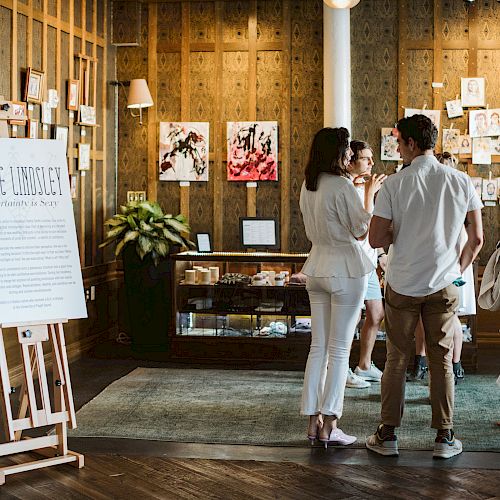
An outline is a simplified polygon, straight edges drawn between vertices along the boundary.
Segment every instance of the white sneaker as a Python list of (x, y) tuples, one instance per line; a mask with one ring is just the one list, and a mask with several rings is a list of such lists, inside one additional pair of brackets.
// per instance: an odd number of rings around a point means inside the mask
[(452, 438), (449, 440), (445, 438), (441, 438), (435, 442), (433, 456), (435, 458), (442, 458), (447, 459), (462, 453), (462, 444), (460, 440), (454, 437), (454, 434), (452, 434)]
[(346, 387), (351, 388), (356, 388), (360, 389), (363, 388), (367, 388), (371, 386), (371, 384), (362, 378), (352, 372), (352, 371), (349, 367), (346, 383)]
[(326, 449), (329, 444), (336, 444), (346, 446), (354, 443), (358, 439), (354, 436), (345, 434), (342, 430), (338, 428), (333, 428), (328, 438), (318, 438), (324, 445)]
[(397, 438), (394, 434), (391, 438), (386, 438), (385, 440), (380, 436), (380, 432), (382, 428), (382, 423), (377, 429), (375, 433), (367, 438), (365, 442), (367, 448), (372, 451), (384, 456), (397, 456), (399, 455)]
[(360, 369), (358, 365), (354, 371), (355, 374), (365, 380), (365, 381), (380, 382), (382, 377), (383, 373), (382, 371), (378, 369), (372, 361), (369, 369), (365, 370)]

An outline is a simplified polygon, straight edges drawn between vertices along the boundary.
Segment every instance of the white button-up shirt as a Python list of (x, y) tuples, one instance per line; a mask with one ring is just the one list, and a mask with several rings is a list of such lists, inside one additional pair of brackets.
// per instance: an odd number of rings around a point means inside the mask
[(303, 273), (309, 276), (320, 277), (351, 277), (356, 278), (364, 276), (373, 270), (375, 266), (356, 238), (361, 236), (368, 231), (371, 214), (365, 211), (353, 182), (344, 177), (322, 173), (318, 180), (318, 187), (316, 191), (308, 191), (303, 183), (300, 198), (300, 207), (303, 217), (306, 234), (312, 245), (308, 258), (302, 269)]
[(459, 262), (460, 250), (460, 233), (465, 221), (467, 212), (479, 209), (483, 206), (468, 175), (440, 163), (433, 155), (422, 155), (415, 158), (409, 167), (387, 178), (379, 191), (375, 204), (374, 215), (393, 221), (393, 244), (389, 254), (386, 281), (395, 292), (407, 296), (422, 297), (436, 292), (446, 287), (461, 275)]
[[(369, 242), (368, 237), (359, 242), (363, 248), (365, 252), (370, 258), (375, 268), (378, 266), (378, 251), (370, 246)], [(365, 187), (363, 183), (355, 186), (357, 192), (364, 207)]]

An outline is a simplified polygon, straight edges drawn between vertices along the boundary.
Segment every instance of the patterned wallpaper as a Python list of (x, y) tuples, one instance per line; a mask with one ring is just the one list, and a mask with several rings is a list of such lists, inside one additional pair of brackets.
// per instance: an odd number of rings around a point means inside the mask
[(290, 121), (291, 125), (290, 184), (290, 251), (302, 251), (309, 250), (310, 244), (306, 238), (299, 206), (300, 189), (304, 176), (304, 170), (313, 136), (323, 125), (323, 11), (322, 1), (315, 1), (303, 2), (296, 0), (291, 2), (291, 86)]
[(398, 9), (396, 0), (363, 0), (351, 13), (351, 47), (352, 117), (352, 137), (369, 143), (373, 148), (376, 161), (374, 171), (389, 173), (394, 170), (394, 162), (380, 162), (381, 127), (393, 126), (397, 117), (398, 51)]
[[(459, 43), (462, 47), (442, 49), (442, 110), (446, 101), (460, 93), (460, 76), (467, 76), (469, 61), (467, 46), (469, 34), (469, 11), (462, 0), (439, 0), (443, 20), (434, 34), (434, 0), (405, 0), (405, 15), (410, 21), (403, 27), (402, 35), (408, 49), (403, 56), (408, 68), (405, 88), (408, 102), (398, 102), (399, 0), (363, 0), (351, 13), (352, 135), (373, 145), (376, 161), (375, 171), (389, 173), (394, 170), (395, 162), (380, 162), (380, 128), (393, 125), (398, 115), (398, 106), (419, 107), (425, 102), (432, 108), (433, 54), (432, 46), (435, 35), (444, 43)], [(323, 122), (323, 0), (257, 0), (257, 42), (281, 42), (286, 29), (283, 22), (285, 5), (290, 11), (290, 59), (285, 61), (282, 50), (271, 47), (257, 52), (256, 114), (258, 119), (280, 120), (283, 106), (283, 77), (289, 64), (290, 84), (290, 166), (289, 192), (283, 192), (282, 183), (261, 183), (257, 190), (257, 215), (279, 217), (282, 198), (288, 199), (290, 210), (290, 251), (305, 251), (310, 247), (304, 234), (298, 201), (311, 139)], [(236, 43), (249, 43), (248, 19), (252, 2), (240, 0), (223, 2), (221, 10), (222, 42), (233, 44), (222, 53), (221, 116), (216, 116), (215, 101), (217, 65), (218, 59), (213, 49), (190, 52), (189, 67), (190, 120), (209, 121), (211, 138), (218, 123), (222, 129), (223, 161), (226, 153), (225, 139), (226, 121), (247, 120), (249, 95), (248, 51), (234, 48)], [(210, 182), (192, 183), (189, 192), (192, 231), (213, 231), (213, 206), (223, 203), (223, 249), (238, 248), (238, 218), (246, 214), (246, 188), (238, 183), (225, 181), (225, 162), (215, 166), (213, 144), (211, 140)], [(182, 9), (181, 2), (156, 3), (158, 14), (158, 101), (156, 107), (158, 120), (181, 120), (181, 79)], [(140, 130), (125, 109), (125, 96), (120, 93), (119, 175), (118, 200), (123, 203), (127, 190), (145, 189), (147, 177), (147, 129)], [(148, 19), (148, 5), (142, 2), (140, 47), (120, 47), (117, 51), (118, 77), (125, 79), (146, 76), (148, 62), (147, 41)], [(190, 2), (189, 39), (192, 43), (215, 44), (217, 12), (215, 1)], [(496, 84), (500, 59), (500, 50), (478, 50), (478, 76), (485, 76), (490, 107), (500, 106), (500, 87)], [(500, 39), (500, 4), (489, 0), (481, 0), (477, 2), (480, 40), (492, 41)], [(488, 238), (481, 259), (483, 264), (499, 236), (498, 207), (484, 209), (484, 223)], [(158, 182), (158, 199), (168, 211), (177, 212), (180, 205), (179, 185), (175, 183)], [(214, 168), (221, 168), (223, 181), (221, 199), (213, 199)], [(469, 173), (487, 175), (489, 167), (469, 166)], [(453, 119), (454, 127), (466, 128), (464, 119)], [(443, 111), (442, 124), (448, 127), (450, 122)], [(493, 175), (500, 176), (499, 165), (493, 165)]]

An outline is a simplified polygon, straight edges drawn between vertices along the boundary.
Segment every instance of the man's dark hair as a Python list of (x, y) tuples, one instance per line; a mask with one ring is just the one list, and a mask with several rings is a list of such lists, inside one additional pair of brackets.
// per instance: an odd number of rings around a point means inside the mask
[(437, 141), (438, 131), (436, 127), (429, 118), (421, 114), (417, 114), (410, 117), (404, 118), (398, 121), (397, 128), (402, 139), (407, 143), (410, 137), (414, 140), (419, 149), (423, 151), (433, 149)]
[(348, 175), (343, 163), (347, 151), (349, 147), (349, 132), (345, 127), (333, 128), (328, 127), (320, 130), (314, 137), (311, 147), (308, 162), (305, 169), (305, 176), (306, 188), (310, 191), (316, 191), (318, 179), (321, 172), (342, 176)]
[(373, 151), (371, 147), (367, 142), (356, 140), (352, 140), (350, 143), (350, 147), (353, 152), (352, 161), (357, 160), (360, 152), (361, 151), (365, 149), (369, 149), (373, 154)]

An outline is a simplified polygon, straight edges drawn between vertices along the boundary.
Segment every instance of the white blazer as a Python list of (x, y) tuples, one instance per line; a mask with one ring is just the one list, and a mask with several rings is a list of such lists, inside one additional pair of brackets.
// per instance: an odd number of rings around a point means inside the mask
[(300, 196), (300, 207), (304, 222), (307, 237), (312, 244), (311, 250), (302, 270), (305, 275), (317, 277), (346, 277), (359, 278), (371, 272), (375, 267), (372, 261), (356, 238), (366, 233), (372, 215), (365, 211), (355, 187), (351, 180), (341, 176), (322, 173), (318, 180), (318, 187), (316, 191), (308, 191), (303, 183)]

